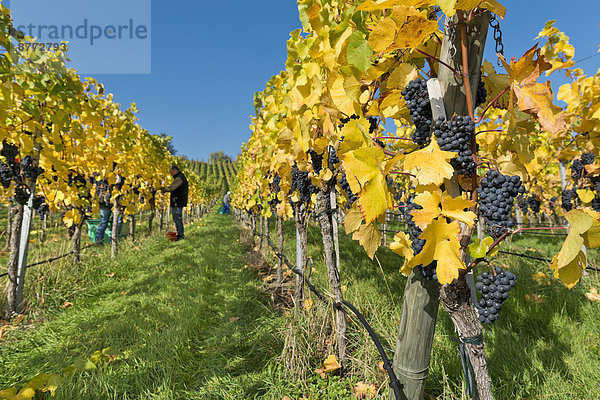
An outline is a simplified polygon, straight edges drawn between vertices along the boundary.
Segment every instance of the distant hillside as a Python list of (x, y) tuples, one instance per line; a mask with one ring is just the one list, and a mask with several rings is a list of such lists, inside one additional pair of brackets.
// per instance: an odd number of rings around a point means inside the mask
[[(220, 180), (222, 183), (226, 192), (234, 182), (237, 172), (237, 168), (234, 162), (228, 157), (219, 152), (211, 154), (211, 158), (208, 162), (195, 160), (184, 160), (188, 167), (194, 171), (201, 179), (212, 180), (219, 182)], [(220, 155), (224, 155), (221, 158)]]

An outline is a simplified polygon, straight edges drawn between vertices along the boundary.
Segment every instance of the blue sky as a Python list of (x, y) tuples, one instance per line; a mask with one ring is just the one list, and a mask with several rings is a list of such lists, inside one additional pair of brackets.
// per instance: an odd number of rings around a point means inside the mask
[[(283, 68), (286, 56), (286, 41), (291, 31), (300, 27), (295, 0), (228, 1), (172, 1), (152, 1), (151, 40), (152, 62), (150, 75), (94, 75), (122, 105), (137, 102), (141, 125), (152, 133), (164, 132), (172, 136), (179, 153), (195, 159), (207, 159), (210, 153), (221, 150), (233, 157), (238, 153), (242, 142), (249, 139), (249, 117), (254, 111), (252, 103), (253, 92), (263, 89), (267, 80)], [(503, 0), (509, 11), (505, 19), (500, 21), (506, 57), (520, 56), (535, 43), (533, 39), (549, 19), (557, 19), (556, 26), (567, 33), (576, 49), (575, 60), (596, 54), (600, 40), (600, 0), (572, 0), (568, 2), (553, 0)], [(576, 64), (592, 75), (600, 66), (600, 55)], [(490, 29), (485, 57), (492, 60), (494, 44)]]

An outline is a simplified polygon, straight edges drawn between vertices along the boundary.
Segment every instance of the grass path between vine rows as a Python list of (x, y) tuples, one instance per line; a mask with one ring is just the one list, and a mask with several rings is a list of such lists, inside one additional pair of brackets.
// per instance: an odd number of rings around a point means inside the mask
[[(76, 359), (90, 356), (95, 351), (111, 346), (124, 354), (102, 371), (74, 375), (59, 386), (54, 399), (173, 399), (250, 398), (264, 391), (252, 376), (260, 372), (265, 363), (281, 352), (281, 345), (272, 333), (279, 320), (265, 305), (265, 295), (257, 290), (255, 274), (241, 268), (243, 253), (241, 245), (237, 241), (239, 234), (231, 218), (212, 214), (205, 217), (201, 223), (186, 227), (186, 240), (172, 243), (159, 235), (142, 242), (139, 249), (122, 252), (116, 261), (99, 260), (96, 273), (87, 289), (70, 299), (73, 306), (46, 316), (47, 320), (16, 332), (0, 345), (0, 390), (17, 382), (26, 382), (39, 372), (58, 373)], [(232, 378), (226, 386), (221, 385), (224, 376)]]
[[(331, 310), (316, 300), (312, 309), (296, 313), (272, 311), (263, 276), (252, 267), (251, 245), (240, 243), (240, 230), (230, 217), (213, 213), (186, 228), (186, 239), (172, 244), (161, 234), (141, 238), (134, 244), (124, 239), (118, 258), (112, 261), (108, 247), (86, 249), (81, 266), (75, 267), (67, 260), (28, 270), (26, 292), (30, 305), (25, 320), (0, 341), (0, 388), (21, 387), (39, 373), (60, 373), (63, 368), (111, 345), (122, 355), (101, 369), (73, 374), (60, 385), (53, 399), (201, 399), (205, 400), (266, 399), (352, 400), (352, 388), (361, 381), (379, 385), (377, 400), (387, 399), (387, 377), (377, 366), (380, 359), (362, 326), (350, 317), (347, 334), (351, 357), (346, 375), (323, 378), (313, 372), (332, 351)], [(600, 398), (600, 303), (589, 302), (583, 294), (600, 286), (600, 273), (593, 272), (571, 291), (555, 281), (545, 262), (499, 254), (493, 262), (515, 272), (519, 279), (496, 324), (484, 327), (488, 367), (497, 399), (591, 400)], [(341, 232), (340, 237), (341, 276), (346, 299), (355, 304), (371, 324), (392, 356), (406, 279), (399, 272), (399, 258), (387, 249), (378, 250), (376, 260), (370, 260), (356, 242)], [(425, 400), (467, 399), (453, 326), (446, 312), (439, 310)], [(508, 250), (550, 258), (561, 247), (561, 236), (515, 235), (503, 247)], [(313, 282), (327, 294), (328, 285), (319, 227), (308, 226), (308, 254), (314, 261)], [(293, 258), (295, 227), (292, 220), (284, 224), (285, 254)], [(600, 251), (590, 249), (591, 265), (600, 268)], [(47, 251), (59, 251), (63, 243), (49, 243)], [(276, 242), (274, 224), (271, 220), (272, 241)], [(288, 363), (293, 352), (295, 365)]]

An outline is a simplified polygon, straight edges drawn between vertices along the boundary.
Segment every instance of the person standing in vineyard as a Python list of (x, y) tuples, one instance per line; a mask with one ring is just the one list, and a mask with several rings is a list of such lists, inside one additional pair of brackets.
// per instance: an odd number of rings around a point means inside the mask
[[(112, 216), (112, 204), (111, 200), (112, 194), (112, 189), (107, 180), (103, 179), (97, 183), (96, 193), (99, 199), (100, 213), (100, 221), (97, 227), (95, 237), (95, 243), (99, 245), (103, 242), (105, 231)], [(118, 221), (118, 234), (120, 234), (123, 220), (122, 214), (120, 214)], [(121, 179), (118, 176), (118, 181)]]
[(183, 207), (187, 206), (188, 198), (188, 182), (185, 176), (176, 165), (171, 165), (169, 172), (174, 179), (171, 185), (159, 189), (162, 193), (170, 192), (170, 203), (173, 219), (177, 232), (177, 236), (176, 240), (180, 240), (184, 238), (183, 213)]
[(223, 214), (229, 214), (230, 206), (230, 191), (226, 191), (228, 192), (224, 195), (223, 202)]

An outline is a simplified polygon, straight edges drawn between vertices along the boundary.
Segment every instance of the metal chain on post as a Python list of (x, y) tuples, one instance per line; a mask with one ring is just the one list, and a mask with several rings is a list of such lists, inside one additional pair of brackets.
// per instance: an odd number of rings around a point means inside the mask
[[(496, 54), (500, 54), (500, 55), (504, 56), (504, 47), (502, 41), (502, 34), (499, 22), (494, 14), (491, 14), (489, 23), (490, 27), (494, 30), (493, 34), (495, 42), (495, 48)], [(499, 59), (497, 62), (499, 66), (503, 66)]]

